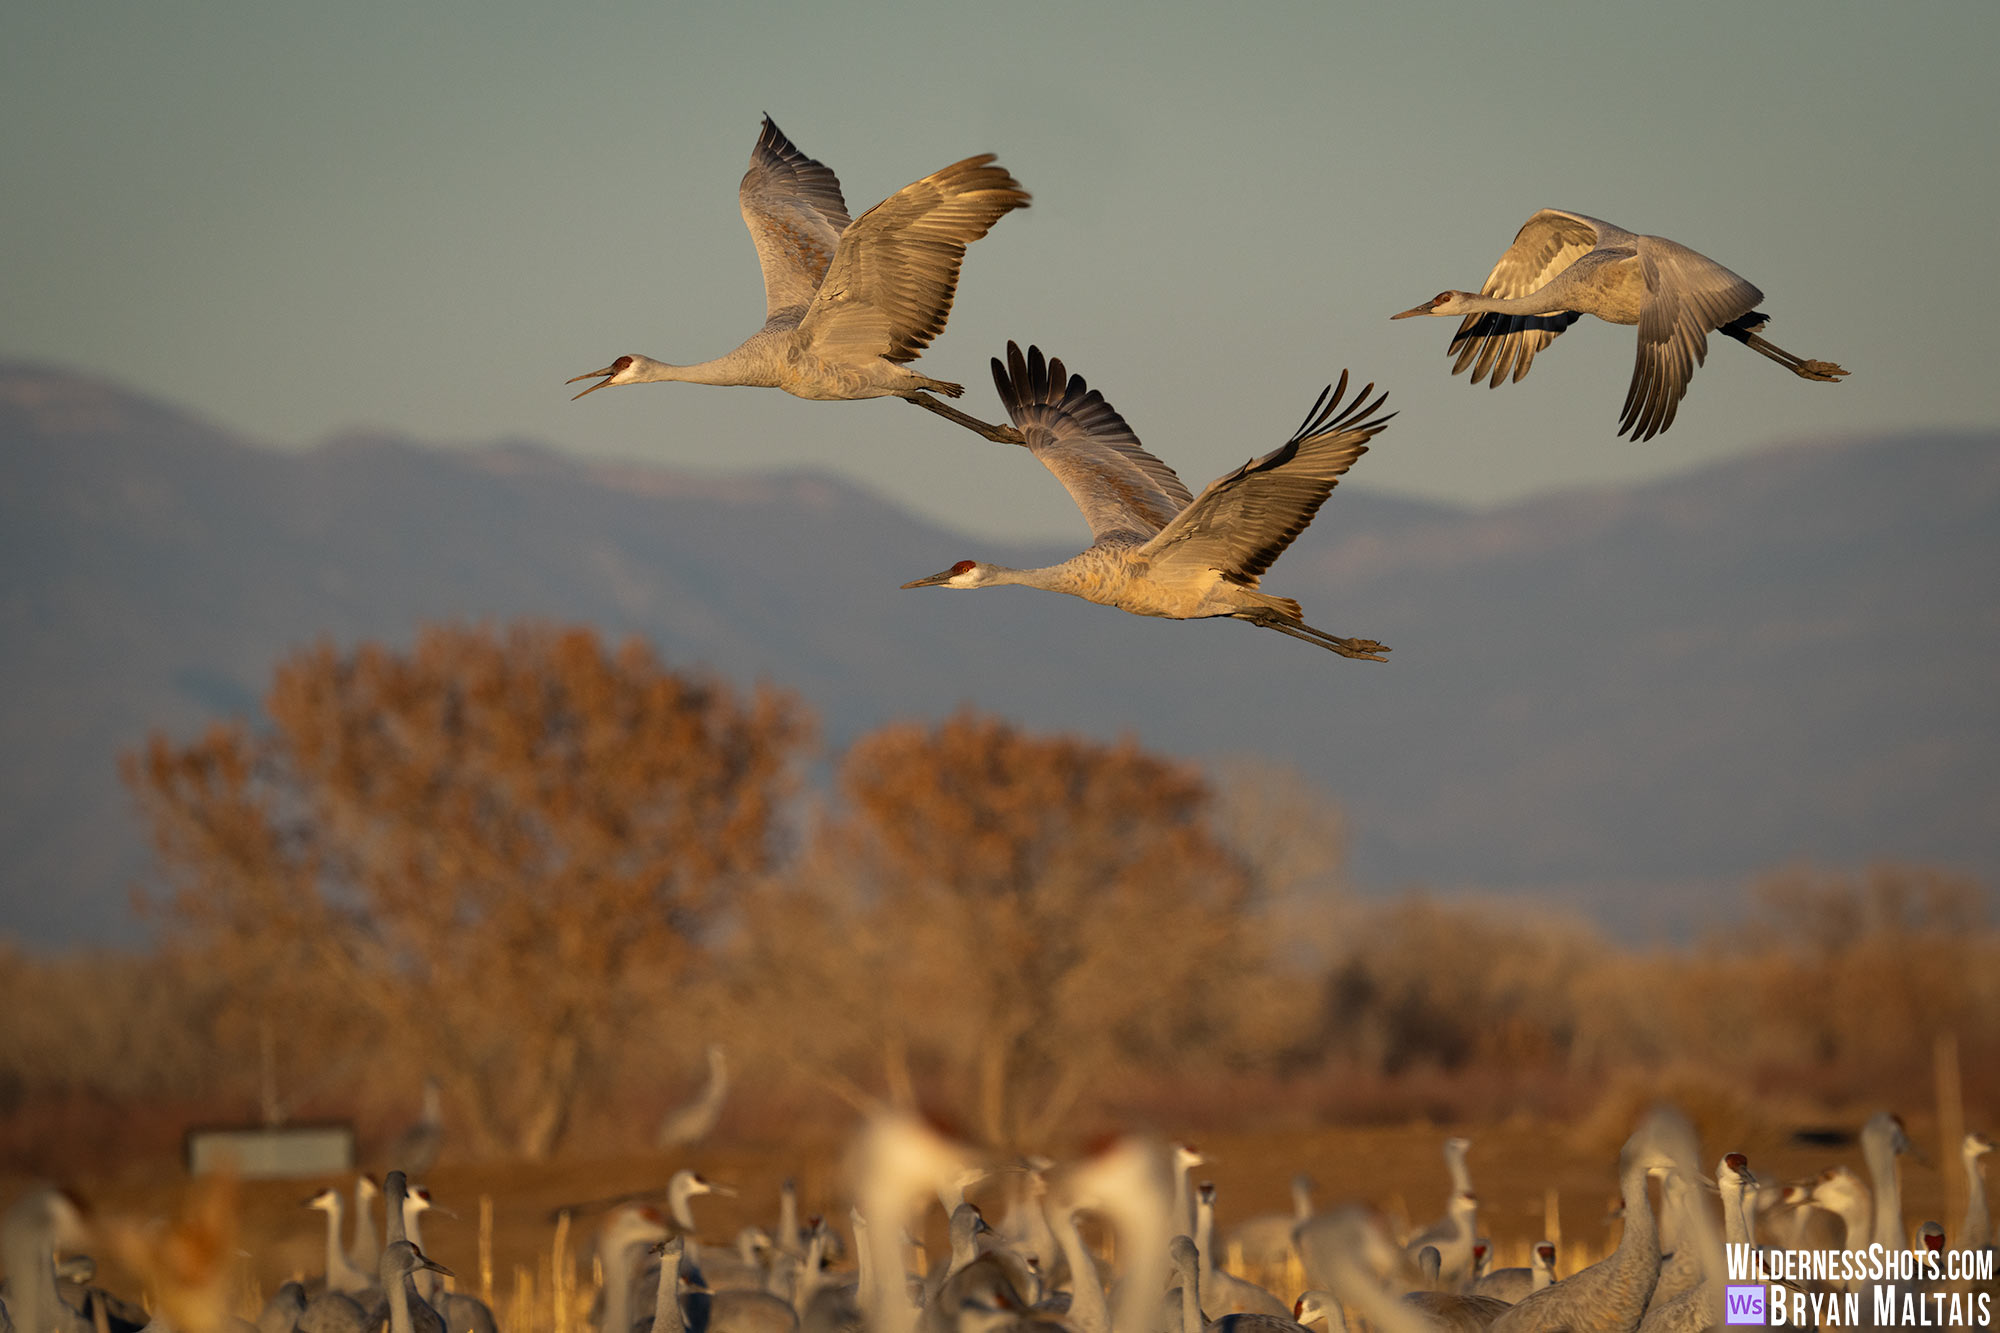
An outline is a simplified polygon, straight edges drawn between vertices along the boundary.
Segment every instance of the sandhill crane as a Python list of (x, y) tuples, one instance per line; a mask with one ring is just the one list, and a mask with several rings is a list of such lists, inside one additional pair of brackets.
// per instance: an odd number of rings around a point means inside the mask
[(1833, 1215), (1842, 1223), (1844, 1231), (1842, 1246), (1849, 1250), (1865, 1250), (1870, 1242), (1874, 1215), (1871, 1190), (1850, 1167), (1839, 1165), (1822, 1171), (1810, 1187), (1809, 1198), (1812, 1205)]
[(1290, 1187), (1292, 1210), (1289, 1214), (1274, 1213), (1255, 1215), (1231, 1228), (1226, 1239), (1225, 1251), (1239, 1254), (1244, 1265), (1252, 1271), (1283, 1268), (1293, 1257), (1291, 1234), (1294, 1227), (1313, 1214), (1312, 1181), (1304, 1172), (1293, 1176)]
[(609, 386), (668, 381), (779, 388), (798, 397), (823, 401), (899, 396), (998, 441), (1019, 443), (1017, 435), (952, 410), (929, 395), (961, 396), (963, 386), (922, 375), (906, 368), (945, 327), (966, 248), (1009, 211), (1029, 205), (1030, 197), (991, 154), (969, 157), (912, 183), (851, 222), (837, 178), (829, 168), (799, 151), (767, 116), (739, 189), (740, 208), (757, 250), (768, 297), (764, 327), (724, 357), (683, 367), (632, 354), (568, 382), (603, 377), (575, 397)]
[(1231, 617), (1283, 633), (1348, 657), (1380, 661), (1387, 649), (1376, 641), (1338, 637), (1304, 624), (1298, 602), (1258, 591), (1259, 578), (1309, 523), (1322, 503), (1389, 418), (1365, 419), (1380, 408), (1387, 395), (1368, 401), (1372, 383), (1343, 408), (1347, 375), (1323, 393), (1301, 427), (1283, 446), (1212, 482), (1194, 498), (1170, 467), (1146, 451), (1123, 419), (1081, 376), (1067, 375), (1061, 362), (1009, 343), (1007, 364), (993, 360), (995, 386), (1030, 450), (1064, 485), (1092, 528), (1094, 545), (1055, 566), (1023, 570), (966, 559), (935, 575), (902, 586), (968, 589), (1014, 584), (1062, 592), (1143, 615), (1180, 619)]
[(1111, 1221), (1124, 1271), (1117, 1284), (1110, 1321), (1114, 1333), (1152, 1333), (1157, 1323), (1160, 1295), (1166, 1284), (1171, 1236), (1171, 1170), (1165, 1151), (1151, 1139), (1129, 1136), (1071, 1169), (1061, 1187), (1060, 1205), (1098, 1212)]
[(1078, 1333), (1110, 1333), (1110, 1318), (1103, 1285), (1095, 1261), (1083, 1243), (1075, 1221), (1076, 1206), (1073, 1202), (1057, 1203), (1051, 1202), (1047, 1208), (1049, 1222), (1054, 1238), (1061, 1250), (1069, 1273), (1070, 1289), (1065, 1321)]
[(1960, 1248), (1985, 1248), (1993, 1243), (1992, 1215), (1987, 1201), (1983, 1157), (1994, 1150), (1994, 1142), (1984, 1134), (1973, 1132), (1966, 1135), (1961, 1146), (1961, 1156), (1967, 1180), (1967, 1206), (1960, 1239)]
[(1378, 1219), (1360, 1207), (1349, 1206), (1315, 1217), (1298, 1228), (1296, 1240), (1309, 1277), (1324, 1284), (1342, 1302), (1363, 1316), (1380, 1333), (1478, 1333), (1509, 1307), (1493, 1298), (1424, 1291), (1410, 1292), (1398, 1299), (1379, 1275), (1399, 1268), (1402, 1253)]
[(407, 1175), (421, 1176), (434, 1166), (442, 1146), (444, 1133), (440, 1085), (434, 1077), (427, 1077), (424, 1082), (422, 1110), (418, 1119), (403, 1130), (389, 1146), (385, 1155), (388, 1168), (402, 1171)]
[(1692, 1129), (1679, 1113), (1659, 1109), (1647, 1117), (1625, 1144), (1620, 1154), (1620, 1187), (1626, 1221), (1617, 1247), (1609, 1257), (1519, 1301), (1492, 1322), (1493, 1333), (1552, 1333), (1560, 1328), (1575, 1333), (1634, 1333), (1658, 1279), (1661, 1260), (1656, 1223), (1647, 1193), (1647, 1176), (1656, 1171), (1677, 1171), (1692, 1176), (1698, 1156)]
[(1900, 1117), (1888, 1112), (1877, 1112), (1863, 1127), (1859, 1139), (1873, 1183), (1875, 1204), (1871, 1239), (1893, 1251), (1908, 1248), (1907, 1234), (1902, 1215), (1898, 1156), (1915, 1152)]
[(1748, 1217), (1743, 1207), (1744, 1192), (1754, 1184), (1743, 1153), (1729, 1152), (1718, 1163), (1715, 1179), (1723, 1202), (1724, 1232), (1718, 1237), (1712, 1221), (1699, 1199), (1692, 1199), (1685, 1213), (1682, 1244), (1695, 1252), (1700, 1272), (1700, 1280), (1673, 1299), (1653, 1304), (1639, 1325), (1643, 1333), (1699, 1333), (1723, 1323), (1723, 1289), (1726, 1276), (1723, 1243), (1749, 1245)]
[(371, 1176), (364, 1172), (357, 1175), (354, 1186), (355, 1196), (355, 1216), (353, 1226), (353, 1239), (348, 1254), (353, 1267), (363, 1273), (373, 1273), (379, 1265), (381, 1242), (374, 1220), (374, 1206), (381, 1190)]
[(1262, 1286), (1227, 1272), (1216, 1265), (1210, 1252), (1213, 1236), (1215, 1185), (1211, 1182), (1202, 1182), (1197, 1192), (1197, 1227), (1195, 1241), (1200, 1270), (1203, 1313), (1214, 1320), (1230, 1314), (1257, 1313), (1281, 1319), (1290, 1324), (1289, 1306)]
[(1472, 1286), (1472, 1292), (1515, 1303), (1532, 1293), (1553, 1283), (1556, 1248), (1553, 1242), (1543, 1240), (1535, 1243), (1531, 1251), (1531, 1264), (1526, 1267), (1512, 1267), (1494, 1270), (1479, 1277)]
[(382, 1284), (388, 1294), (390, 1333), (423, 1333), (427, 1325), (442, 1332), (445, 1326), (442, 1320), (417, 1294), (413, 1275), (426, 1271), (451, 1276), (451, 1271), (424, 1256), (417, 1246), (406, 1240), (395, 1240), (384, 1248), (380, 1272)]
[(663, 1150), (696, 1144), (712, 1133), (719, 1119), (728, 1088), (728, 1077), (725, 1053), (721, 1045), (711, 1044), (707, 1049), (708, 1072), (705, 1082), (691, 1101), (670, 1111), (662, 1118), (655, 1135), (655, 1145)]
[(1659, 1234), (1663, 1258), (1659, 1276), (1649, 1302), (1649, 1308), (1674, 1299), (1700, 1282), (1702, 1273), (1700, 1250), (1691, 1243), (1696, 1227), (1694, 1212), (1700, 1205), (1693, 1195), (1696, 1187), (1679, 1173), (1669, 1173), (1662, 1182)]
[(16, 1333), (93, 1333), (93, 1323), (59, 1296), (53, 1257), (57, 1248), (79, 1245), (85, 1234), (85, 1222), (75, 1202), (58, 1188), (39, 1187), (19, 1196), (0, 1219), (0, 1261), (9, 1279), (8, 1297), (4, 1312)]
[(304, 1206), (326, 1213), (326, 1286), (328, 1290), (350, 1295), (368, 1293), (376, 1284), (374, 1279), (354, 1266), (342, 1245), (341, 1235), (344, 1206), (343, 1196), (338, 1189), (328, 1187), (319, 1191), (304, 1201)]
[[(421, 1298), (437, 1312), (452, 1333), (497, 1333), (497, 1322), (491, 1308), (483, 1301), (464, 1293), (446, 1290), (435, 1275), (443, 1270), (420, 1268), (413, 1278)], [(421, 1186), (406, 1190), (401, 1210), (404, 1238), (422, 1250), (420, 1214), (436, 1207), (429, 1191)]]
[(1733, 338), (1805, 379), (1832, 382), (1849, 373), (1833, 363), (1799, 358), (1757, 336), (1770, 316), (1753, 308), (1764, 299), (1761, 290), (1715, 261), (1666, 238), (1631, 233), (1610, 223), (1566, 210), (1542, 209), (1525, 223), (1478, 293), (1449, 290), (1391, 319), (1425, 315), (1465, 317), (1447, 350), (1456, 374), (1471, 367), (1471, 383), (1487, 377), (1491, 388), (1526, 376), (1535, 355), (1586, 313), (1615, 324), (1638, 325), (1637, 357), (1618, 432), (1644, 441), (1669, 428), (1695, 368), (1705, 359), (1708, 330)]
[(1439, 1256), (1441, 1281), (1449, 1288), (1466, 1278), (1472, 1266), (1472, 1255), (1475, 1239), (1478, 1204), (1476, 1195), (1461, 1190), (1451, 1197), (1446, 1218), (1410, 1240), (1404, 1249), (1413, 1259), (1425, 1248), (1434, 1246)]
[(1204, 1320), (1207, 1296), (1203, 1289), (1203, 1279), (1215, 1271), (1200, 1253), (1197, 1244), (1185, 1235), (1176, 1235), (1169, 1244), (1169, 1259), (1181, 1282), (1176, 1301), (1180, 1333), (1301, 1333), (1302, 1325), (1286, 1315), (1259, 1311), (1231, 1310), (1211, 1320)]
[[(1196, 1229), (1198, 1220), (1194, 1189), (1193, 1172), (1196, 1167), (1208, 1164), (1209, 1160), (1191, 1143), (1177, 1142), (1171, 1145), (1171, 1156), (1173, 1171), (1172, 1225), (1182, 1233), (1192, 1235)], [(1054, 362), (1055, 378), (1060, 380), (1061, 362)], [(1010, 342), (1010, 354), (1015, 346)]]
[(1314, 1289), (1302, 1292), (1294, 1302), (1293, 1320), (1307, 1329), (1324, 1323), (1328, 1333), (1346, 1333), (1347, 1327), (1344, 1314), (1337, 1300), (1328, 1292)]
[(307, 1299), (302, 1283), (296, 1280), (288, 1280), (282, 1284), (274, 1295), (267, 1300), (254, 1321), (259, 1333), (296, 1333), (307, 1305)]
[[(670, 1237), (664, 1217), (653, 1207), (628, 1205), (614, 1210), (601, 1227), (597, 1240), (597, 1252), (602, 1271), (599, 1333), (632, 1333), (634, 1280), (640, 1247), (656, 1245)], [(662, 1268), (660, 1288), (669, 1293), (677, 1292), (676, 1277), (681, 1251), (679, 1244), (672, 1246), (673, 1264)]]

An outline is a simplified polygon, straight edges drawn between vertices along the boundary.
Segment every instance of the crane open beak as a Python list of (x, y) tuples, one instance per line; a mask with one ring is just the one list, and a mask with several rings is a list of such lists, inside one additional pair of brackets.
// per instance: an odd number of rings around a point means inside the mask
[(615, 365), (570, 378), (566, 383), (573, 383), (583, 380), (603, 377), (599, 383), (594, 384), (574, 395), (572, 401), (579, 399), (589, 393), (607, 386), (610, 382), (610, 377), (617, 373), (618, 369)]
[(1430, 315), (1437, 302), (1433, 300), (1391, 316), (1392, 321), (1415, 316)]

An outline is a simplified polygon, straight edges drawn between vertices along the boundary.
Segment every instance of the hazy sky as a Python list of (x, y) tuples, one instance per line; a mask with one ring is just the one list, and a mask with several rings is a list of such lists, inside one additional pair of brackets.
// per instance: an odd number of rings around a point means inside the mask
[[(1012, 535), (1085, 536), (1060, 489), (1026, 459), (895, 402), (812, 404), (771, 391), (657, 384), (571, 401), (562, 381), (632, 350), (679, 362), (721, 355), (760, 323), (762, 288), (733, 195), (764, 112), (838, 174), (853, 213), (957, 157), (992, 150), (1035, 196), (971, 249), (952, 323), (918, 368), (968, 385), (967, 409), (997, 414), (985, 362), (1009, 337), (1038, 342), (1100, 386), (1150, 445), (1195, 485), (1282, 440), (1341, 366), (1385, 386), (1402, 414), (1348, 484), (1480, 504), (1553, 488), (1657, 474), (1775, 440), (1920, 425), (2000, 424), (1995, 387), (2000, 4), (1668, 3), (953, 5), (131, 2), (12, 0), (0, 10), (0, 354), (95, 369), (265, 441), (300, 446), (352, 427), (471, 442), (509, 435), (694, 468), (837, 468), (943, 521)], [(1854, 372), (1841, 386), (1809, 384), (1718, 338), (1670, 434), (1640, 446), (1614, 436), (1635, 338), (1592, 320), (1562, 338), (1524, 383), (1489, 392), (1448, 376), (1446, 320), (1387, 320), (1446, 286), (1476, 288), (1525, 217), (1544, 205), (1574, 208), (1702, 249), (1763, 287), (1776, 343)]]

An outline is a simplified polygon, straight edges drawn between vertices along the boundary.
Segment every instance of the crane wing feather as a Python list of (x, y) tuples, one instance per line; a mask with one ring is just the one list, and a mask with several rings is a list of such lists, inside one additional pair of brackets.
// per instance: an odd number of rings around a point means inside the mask
[(841, 236), (825, 276), (799, 327), (812, 349), (850, 361), (877, 355), (898, 364), (915, 359), (943, 329), (950, 310), (966, 246), (981, 238), (1003, 214), (1028, 204), (1030, 197), (990, 153), (962, 160), (903, 188), (855, 220)]
[[(1544, 209), (1533, 215), (1522, 227), (1481, 288), (1481, 294), (1511, 300), (1532, 294), (1593, 249), (1627, 243), (1631, 235), (1615, 225), (1564, 210)], [(1538, 315), (1510, 315), (1488, 312), (1466, 316), (1446, 351), (1454, 358), (1453, 375), (1471, 369), (1470, 383), (1487, 380), (1491, 388), (1526, 375), (1535, 356), (1581, 317), (1573, 311)]]
[(1285, 444), (1215, 480), (1140, 552), (1157, 566), (1194, 565), (1219, 570), (1229, 581), (1251, 587), (1310, 523), (1333, 488), (1395, 414), (1378, 415), (1387, 393), (1375, 396), (1372, 382), (1342, 405), (1349, 379), (1344, 370), (1337, 384), (1325, 389), (1301, 426)]
[(767, 321), (786, 312), (803, 312), (818, 289), (850, 219), (835, 172), (798, 150), (767, 115), (747, 170), (739, 186), (740, 209), (758, 253), (767, 294)]
[(1706, 333), (1751, 312), (1764, 296), (1755, 285), (1698, 252), (1659, 237), (1643, 237), (1637, 249), (1647, 292), (1641, 306), (1635, 367), (1621, 415), (1619, 433), (1639, 442), (1650, 439), (1671, 426), (1695, 368), (1706, 359)]
[(1110, 404), (1079, 375), (1068, 375), (1060, 359), (1047, 359), (1038, 347), (1031, 346), (1025, 354), (1010, 340), (1007, 361), (992, 359), (995, 385), (1012, 422), (1022, 431), (1027, 447), (1066, 488), (1099, 541), (1112, 533), (1148, 538), (1171, 522), (1193, 498), (1173, 469), (1143, 448), (1131, 428)]

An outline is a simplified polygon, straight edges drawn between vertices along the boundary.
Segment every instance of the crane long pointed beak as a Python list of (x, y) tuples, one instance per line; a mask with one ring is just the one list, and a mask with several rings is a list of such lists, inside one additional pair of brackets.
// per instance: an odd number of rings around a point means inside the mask
[(1431, 314), (1436, 302), (1432, 301), (1390, 316), (1392, 321), (1411, 317)]
[(905, 590), (929, 586), (937, 586), (947, 583), (954, 575), (954, 571), (946, 570), (937, 574), (903, 584), (901, 588)]
[(592, 385), (572, 397), (573, 401), (610, 384), (610, 377), (617, 373), (617, 366), (609, 366), (602, 369), (586, 373), (569, 379), (564, 383), (575, 383), (582, 380), (603, 377), (600, 382)]

